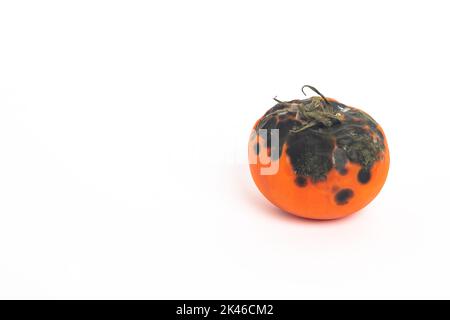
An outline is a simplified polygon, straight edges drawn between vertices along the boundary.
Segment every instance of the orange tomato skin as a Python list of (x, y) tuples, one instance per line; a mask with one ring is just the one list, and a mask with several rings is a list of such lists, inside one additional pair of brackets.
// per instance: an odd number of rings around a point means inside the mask
[[(249, 142), (249, 164), (252, 177), (260, 192), (274, 205), (289, 213), (305, 218), (326, 220), (342, 218), (358, 211), (367, 205), (375, 198), (382, 188), (388, 175), (390, 158), (386, 137), (381, 127), (377, 124), (377, 128), (383, 136), (384, 150), (380, 153), (379, 158), (372, 166), (370, 172), (370, 180), (366, 183), (361, 183), (358, 178), (358, 174), (362, 168), (360, 164), (352, 162), (346, 164), (346, 175), (341, 174), (334, 166), (328, 173), (324, 181), (314, 181), (310, 178), (306, 177), (306, 185), (300, 186), (295, 182), (297, 177), (289, 157), (286, 144), (283, 147), (280, 157), (268, 165), (261, 162), (260, 157), (261, 151), (257, 153), (254, 146), (261, 138), (256, 134), (251, 134)], [(262, 174), (262, 169), (271, 165), (278, 166), (277, 173), (268, 175)], [(346, 197), (344, 201), (337, 201), (337, 197), (343, 195), (338, 192), (343, 192)], [(259, 123), (259, 119), (253, 128)]]

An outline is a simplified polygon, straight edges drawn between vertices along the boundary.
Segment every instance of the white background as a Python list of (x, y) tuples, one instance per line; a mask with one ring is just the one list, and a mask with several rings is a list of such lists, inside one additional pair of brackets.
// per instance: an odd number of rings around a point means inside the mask
[[(448, 101), (450, 62), (448, 1), (178, 1), (2, 1), (0, 5), (0, 298), (395, 298), (450, 298), (450, 270), (449, 149), (450, 107)], [(312, 84), (328, 96), (367, 111), (384, 127), (391, 149), (391, 168), (387, 183), (378, 197), (358, 214), (339, 221), (312, 222), (280, 212), (264, 199), (252, 182), (247, 166), (247, 138), (254, 123), (273, 103), (272, 96), (287, 100), (301, 97), (301, 85)]]

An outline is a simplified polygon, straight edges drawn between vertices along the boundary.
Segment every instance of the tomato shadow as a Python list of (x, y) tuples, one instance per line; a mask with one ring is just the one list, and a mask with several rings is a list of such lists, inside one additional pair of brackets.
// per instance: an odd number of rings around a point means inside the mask
[(296, 223), (304, 225), (334, 225), (342, 223), (355, 218), (360, 215), (364, 214), (365, 208), (356, 213), (340, 219), (324, 220), (319, 220), (300, 217), (289, 213), (277, 207), (269, 202), (259, 191), (253, 181), (251, 175), (247, 166), (243, 165), (240, 165), (235, 167), (233, 178), (233, 182), (237, 187), (232, 189), (235, 190), (236, 196), (241, 198), (241, 201), (245, 202), (252, 207), (256, 209), (257, 212), (277, 220), (292, 223)]

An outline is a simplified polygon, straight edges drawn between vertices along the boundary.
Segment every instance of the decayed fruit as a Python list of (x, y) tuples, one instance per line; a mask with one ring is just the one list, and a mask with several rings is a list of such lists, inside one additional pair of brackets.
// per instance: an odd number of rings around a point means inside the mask
[(319, 95), (303, 100), (282, 101), (276, 100), (277, 104), (266, 112), (255, 124), (249, 142), (249, 157), (251, 174), (258, 188), (267, 199), (283, 210), (302, 217), (316, 219), (334, 219), (343, 217), (358, 211), (374, 199), (381, 189), (386, 179), (389, 167), (389, 150), (383, 130), (368, 114), (356, 108), (345, 105), (333, 99), (326, 98), (312, 86), (304, 86), (314, 91)]

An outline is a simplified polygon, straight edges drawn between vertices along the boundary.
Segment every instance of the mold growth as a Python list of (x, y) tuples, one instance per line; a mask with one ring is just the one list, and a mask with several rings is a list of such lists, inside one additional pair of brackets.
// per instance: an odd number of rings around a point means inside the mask
[(296, 180), (295, 181), (297, 185), (301, 187), (305, 187), (307, 184), (307, 179), (305, 177), (301, 176), (297, 176)]
[(320, 95), (304, 100), (295, 100), (284, 102), (277, 100), (277, 104), (266, 112), (257, 125), (256, 129), (268, 129), (265, 147), (271, 148), (271, 138), (270, 129), (279, 129), (279, 151), (277, 155), (271, 155), (272, 160), (277, 160), (281, 154), (284, 145), (286, 145), (286, 153), (296, 175), (296, 184), (301, 187), (305, 186), (308, 176), (313, 183), (326, 180), (328, 174), (334, 167), (342, 176), (348, 173), (346, 166), (348, 162), (360, 165), (361, 169), (358, 174), (358, 181), (363, 184), (369, 183), (371, 178), (371, 168), (376, 161), (380, 160), (384, 150), (384, 137), (377, 124), (371, 117), (362, 111), (334, 101), (329, 101), (316, 91)]
[(362, 184), (366, 184), (370, 181), (371, 177), (371, 174), (370, 169), (366, 168), (363, 168), (359, 170), (358, 175), (357, 177), (359, 182)]
[(327, 173), (332, 169), (333, 165), (331, 156), (334, 145), (332, 139), (325, 135), (320, 134), (311, 130), (306, 130), (302, 132), (291, 134), (287, 142), (287, 148), (286, 152), (290, 159), (291, 164), (296, 174), (298, 175), (311, 177), (312, 181), (314, 182), (326, 180)]
[(343, 189), (336, 193), (335, 198), (335, 202), (339, 205), (344, 205), (348, 203), (350, 199), (354, 196), (354, 194), (353, 190), (346, 188), (347, 189)]

